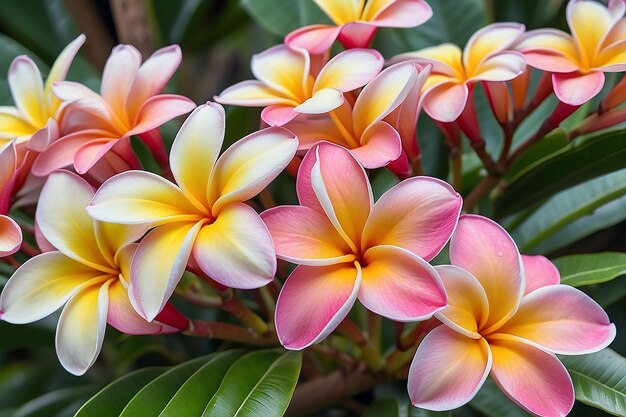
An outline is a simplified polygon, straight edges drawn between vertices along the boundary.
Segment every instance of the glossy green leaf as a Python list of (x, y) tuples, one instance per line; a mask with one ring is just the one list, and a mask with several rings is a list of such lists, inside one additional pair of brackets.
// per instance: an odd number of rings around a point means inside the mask
[(297, 382), (302, 361), (301, 352), (287, 352), (280, 350), (264, 350), (250, 353), (241, 358), (230, 368), (217, 392), (207, 406), (202, 417), (251, 417), (262, 416), (267, 417), (282, 416), (289, 403)]
[(626, 167), (626, 134), (622, 131), (614, 131), (589, 138), (576, 145), (572, 145), (566, 152), (562, 152), (546, 160), (512, 179), (505, 190), (494, 202), (494, 211), (497, 218), (519, 211), (551, 196), (558, 192), (596, 177), (616, 171)]
[(561, 129), (556, 129), (542, 140), (538, 142), (533, 146), (511, 165), (507, 173), (506, 178), (511, 179), (523, 174), (521, 173), (529, 170), (543, 162), (545, 160), (555, 156), (556, 153), (564, 151), (568, 143), (567, 135), (565, 131)]
[(138, 392), (148, 383), (153, 380), (164, 372), (166, 368), (158, 367), (160, 368), (144, 368), (126, 375), (114, 381), (105, 387), (83, 405), (75, 415), (75, 417), (89, 417), (97, 415), (99, 417), (117, 417), (131, 399)]
[(372, 190), (375, 201), (379, 199), (384, 193), (394, 186), (399, 183), (398, 177), (389, 170), (386, 169), (382, 170), (371, 180)]
[(573, 380), (577, 400), (612, 414), (619, 416), (626, 416), (626, 359), (612, 350), (608, 348), (596, 353), (579, 356), (561, 356), (560, 358), (567, 368)]
[[(0, 33), (0, 105), (13, 105), (7, 80), (7, 76), (8, 70), (14, 58), (20, 55), (27, 55), (33, 59), (40, 69), (43, 72), (47, 73), (48, 69), (47, 65), (30, 50), (16, 41)], [(0, 2), (2, 4), (7, 2)]]
[(520, 408), (504, 395), (500, 389), (496, 385), (490, 377), (484, 384), (474, 398), (468, 405), (488, 417), (527, 417), (530, 415)]
[(292, 0), (288, 1), (280, 0), (241, 0), (242, 4), (254, 19), (265, 29), (279, 36), (285, 36), (290, 32), (302, 26), (320, 23), (329, 23), (330, 21), (319, 8), (315, 3), (309, 0)]
[(382, 398), (375, 401), (369, 406), (365, 412), (362, 417), (400, 417), (400, 408), (397, 400), (393, 398)]
[(585, 292), (599, 304), (603, 307), (606, 308), (625, 298), (626, 298), (626, 274), (613, 280), (590, 288), (586, 288)]
[(239, 350), (230, 350), (213, 356), (183, 384), (159, 415), (159, 417), (201, 416), (207, 405), (218, 389), (223, 378), (233, 363), (241, 356), (243, 352)]
[(601, 253), (587, 254), (565, 256), (552, 260), (561, 273), (561, 283), (577, 287), (584, 285), (588, 285), (602, 283), (613, 279), (619, 276), (626, 274), (626, 253), (612, 252), (605, 252)]
[(48, 417), (53, 416), (58, 412), (66, 409), (68, 405), (76, 402), (76, 400), (89, 397), (97, 388), (88, 385), (78, 387), (66, 388), (50, 392), (42, 396), (32, 400), (25, 404), (16, 411), (13, 417)]

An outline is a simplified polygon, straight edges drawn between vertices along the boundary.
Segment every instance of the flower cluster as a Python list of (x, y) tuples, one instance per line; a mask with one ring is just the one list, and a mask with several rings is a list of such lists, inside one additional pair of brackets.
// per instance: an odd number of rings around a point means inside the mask
[[(285, 42), (251, 58), (254, 78), (226, 88), (214, 101), (227, 105), (261, 107), (261, 129), (237, 141), (221, 153), (227, 119), (222, 105), (210, 101), (197, 107), (188, 97), (161, 93), (183, 59), (180, 48), (171, 46), (158, 50), (144, 62), (134, 46), (115, 46), (103, 70), (100, 94), (77, 82), (64, 80), (72, 60), (85, 40), (82, 34), (61, 53), (44, 84), (35, 63), (24, 55), (13, 60), (8, 77), (15, 106), (0, 109), (0, 255), (17, 262), (11, 255), (20, 250), (31, 257), (15, 270), (0, 297), (0, 318), (12, 323), (32, 323), (64, 306), (58, 323), (56, 345), (61, 364), (77, 376), (93, 365), (102, 347), (106, 323), (127, 334), (193, 333), (197, 326), (170, 303), (186, 270), (207, 282), (230, 303), (233, 289), (252, 290), (277, 281), (283, 285), (275, 302), (275, 326), (265, 326), (285, 348), (300, 350), (322, 341), (341, 326), (358, 300), (370, 313), (398, 322), (428, 321), (408, 373), (408, 389), (413, 405), (431, 410), (449, 410), (470, 402), (489, 374), (508, 397), (530, 413), (547, 416), (567, 414), (575, 401), (571, 379), (555, 354), (582, 354), (601, 350), (613, 340), (616, 329), (600, 306), (580, 290), (561, 284), (557, 269), (546, 258), (522, 256), (508, 233), (491, 219), (470, 213), (484, 195), (478, 188), (465, 199), (447, 181), (422, 175), (416, 125), (422, 109), (441, 128), (451, 151), (458, 151), (464, 134), (481, 158), (489, 178), (499, 178), (524, 151), (601, 91), (606, 73), (626, 70), (624, 0), (610, 0), (607, 7), (595, 1), (571, 0), (566, 10), (571, 35), (551, 28), (528, 31), (518, 23), (495, 23), (474, 33), (463, 50), (449, 43), (395, 56), (386, 62), (380, 52), (367, 48), (378, 27), (410, 28), (424, 23), (433, 13), (424, 0), (315, 1), (335, 24), (302, 27), (287, 36)], [(496, 119), (507, 133), (499, 159), (487, 154), (476, 112), (474, 90), (484, 89)], [(560, 102), (536, 134), (510, 154), (513, 133), (523, 119), (553, 92)], [(623, 89), (615, 89), (601, 102), (601, 110), (581, 122), (579, 134), (624, 122), (626, 113), (617, 108), (626, 98)], [(298, 205), (257, 204), (256, 199), (289, 165), (295, 174)], [(369, 170), (389, 168), (400, 181), (374, 202)], [(162, 168), (162, 176), (144, 170), (129, 141), (134, 135), (144, 142)], [(10, 209), (37, 207), (32, 235), (38, 250), (25, 238)], [(189, 112), (168, 153), (159, 129), (164, 123)], [(450, 265), (431, 266), (431, 262), (450, 241)], [(297, 265), (288, 277), (277, 278), (277, 259)], [(530, 88), (531, 72), (543, 73), (537, 87)], [(332, 56), (331, 49), (337, 39), (346, 50)], [(241, 303), (239, 319), (253, 314)]]

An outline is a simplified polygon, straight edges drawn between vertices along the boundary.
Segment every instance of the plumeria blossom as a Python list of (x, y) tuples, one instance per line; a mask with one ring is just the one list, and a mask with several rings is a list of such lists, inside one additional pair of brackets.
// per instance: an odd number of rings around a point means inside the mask
[(357, 299), (371, 311), (397, 321), (423, 320), (446, 305), (446, 296), (437, 273), (428, 263), (444, 246), (455, 228), (461, 206), (461, 197), (445, 182), (429, 177), (415, 177), (404, 181), (389, 190), (374, 205), (370, 185), (364, 170), (348, 150), (330, 143), (321, 143), (310, 150), (304, 158), (297, 176), (297, 192), (300, 205), (271, 208), (260, 215), (271, 233), (279, 259), (299, 264), (284, 284), (277, 302), (275, 317), (277, 334), (282, 344), (289, 349), (302, 349), (323, 339), (334, 330), (346, 316)]
[[(46, 317), (64, 305), (58, 324), (56, 336), (56, 350), (61, 363), (72, 374), (81, 375), (94, 363), (102, 346), (107, 322), (120, 331), (131, 334), (144, 334), (167, 333), (178, 331), (176, 327), (159, 322), (149, 323), (139, 316), (131, 306), (128, 295), (130, 262), (136, 247), (133, 242), (143, 235), (147, 228), (143, 226), (123, 226), (98, 222), (89, 217), (85, 209), (95, 192), (88, 183), (76, 175), (66, 171), (59, 171), (50, 175), (43, 189), (36, 215), (37, 224), (44, 238), (54, 250), (35, 256), (22, 265), (13, 275), (6, 284), (0, 298), (0, 316), (3, 320), (17, 324), (29, 323)], [(172, 307), (162, 320), (182, 328), (187, 327), (188, 321)]]
[[(300, 116), (285, 126), (296, 134), (300, 141), (300, 150), (307, 150), (321, 141), (331, 142), (350, 149), (352, 153), (365, 168), (378, 168), (398, 159), (402, 155), (403, 141), (397, 129), (402, 128), (402, 132), (413, 130), (409, 138), (414, 139), (415, 126), (419, 96), (419, 92), (429, 73), (429, 68), (424, 69), (412, 62), (404, 62), (392, 66), (384, 70), (363, 88), (353, 105), (347, 101), (340, 107), (326, 115), (311, 117)], [(403, 105), (409, 96), (413, 100), (401, 111), (391, 114)]]
[(432, 10), (425, 0), (313, 0), (335, 24), (333, 25), (318, 24), (302, 27), (288, 34), (285, 41), (289, 46), (307, 49), (311, 54), (321, 54), (329, 50), (336, 39), (340, 41), (346, 49), (353, 48), (367, 47), (377, 28), (381, 27), (408, 28), (420, 25), (432, 17)]
[(224, 90), (215, 100), (223, 104), (246, 106), (265, 106), (261, 118), (271, 126), (281, 126), (287, 123), (301, 113), (308, 114), (323, 114), (339, 107), (344, 101), (343, 93), (357, 89), (366, 84), (379, 73), (385, 61), (378, 51), (367, 49), (356, 49), (340, 53), (325, 64), (316, 75), (313, 71), (309, 54), (306, 50), (291, 48), (283, 43), (253, 56), (251, 63), (252, 72), (258, 80), (249, 80), (241, 82)]
[(20, 166), (20, 158), (14, 142), (9, 142), (0, 148), (0, 257), (8, 256), (17, 251), (22, 243), (22, 233), (18, 224), (7, 215), (10, 207), (11, 201), (15, 187), (15, 183), (19, 174)]
[(225, 113), (220, 105), (210, 102), (197, 108), (184, 123), (174, 142), (170, 157), (172, 173), (178, 185), (156, 175), (143, 171), (130, 171), (117, 175), (103, 184), (87, 209), (94, 218), (104, 221), (127, 224), (140, 224), (156, 226), (140, 243), (132, 262), (130, 292), (133, 305), (143, 317), (151, 321), (167, 303), (191, 258), (207, 276), (228, 287), (247, 289), (262, 287), (273, 279), (276, 267), (276, 259), (270, 234), (254, 209), (244, 203), (265, 188), (291, 161), (297, 149), (297, 140), (290, 131), (280, 128), (269, 128), (252, 134), (235, 143), (218, 158), (223, 141), (225, 125)]
[(65, 104), (65, 114), (60, 130), (70, 132), (50, 145), (34, 164), (33, 171), (34, 175), (44, 176), (56, 169), (72, 165), (81, 174), (87, 172), (112, 149), (130, 166), (138, 165), (128, 139), (137, 134), (155, 154), (157, 158), (166, 158), (158, 127), (177, 116), (190, 112), (196, 106), (192, 101), (182, 96), (160, 93), (177, 68), (181, 60), (181, 51), (177, 45), (168, 46), (157, 51), (142, 64), (140, 51), (129, 45), (118, 45), (113, 50), (105, 65), (102, 79), (101, 96), (80, 83), (66, 81), (55, 83), (52, 88), (55, 95)]
[(626, 70), (626, 54), (623, 47), (626, 42), (626, 21), (623, 17), (626, 10), (626, 3), (622, 0), (609, 0), (608, 6), (596, 1), (578, 0), (570, 0), (566, 8), (567, 19), (571, 34), (555, 29), (541, 29), (529, 31), (517, 46), (517, 49), (523, 52), (530, 66), (553, 73), (552, 77), (554, 92), (560, 101), (571, 106), (579, 106), (591, 99), (601, 91), (605, 81), (604, 72), (621, 72)]
[(510, 49), (525, 31), (524, 25), (516, 23), (495, 23), (481, 29), (471, 37), (463, 51), (458, 46), (448, 43), (398, 55), (391, 59), (391, 63), (409, 60), (415, 60), (424, 64), (432, 64), (432, 71), (423, 88), (423, 107), (430, 117), (441, 122), (452, 122), (458, 119), (466, 107), (472, 88), (479, 82), (503, 82), (513, 79), (522, 73), (526, 66), (524, 55)]
[(36, 64), (28, 57), (23, 55), (15, 58), (10, 66), (7, 80), (11, 91), (15, 107), (7, 106), (0, 107), (0, 145), (17, 137), (17, 143), (27, 142), (32, 138), (32, 142), (28, 146), (38, 151), (43, 151), (50, 141), (58, 137), (58, 122), (61, 116), (61, 102), (53, 93), (52, 88), (54, 83), (64, 80), (71, 64), (78, 51), (85, 41), (85, 36), (81, 34), (62, 51), (53, 65), (44, 85), (41, 74)]
[(413, 405), (430, 410), (447, 410), (459, 407), (471, 400), (489, 375), (512, 401), (534, 415), (549, 417), (566, 415), (574, 404), (574, 391), (570, 376), (555, 354), (573, 355), (595, 352), (605, 347), (615, 338), (615, 328), (602, 308), (584, 293), (572, 287), (559, 284), (558, 270), (544, 257), (521, 257), (515, 244), (507, 232), (491, 220), (477, 215), (462, 215), (451, 241), (450, 258), (453, 265), (435, 267), (441, 276), (448, 295), (448, 306), (434, 314), (443, 324), (431, 331), (421, 342), (410, 369), (408, 389)]

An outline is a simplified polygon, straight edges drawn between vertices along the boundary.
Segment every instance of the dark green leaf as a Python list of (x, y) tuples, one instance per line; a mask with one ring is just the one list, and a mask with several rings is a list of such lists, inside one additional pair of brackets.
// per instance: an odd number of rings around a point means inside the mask
[(309, 0), (292, 0), (288, 1), (280, 0), (241, 0), (242, 4), (248, 11), (253, 18), (265, 29), (279, 36), (284, 36), (295, 29), (306, 25), (320, 23), (327, 23), (328, 19), (315, 3)]
[(382, 398), (377, 400), (369, 406), (365, 412), (362, 417), (400, 417), (400, 410), (399, 405), (396, 399), (392, 398)]
[(505, 396), (492, 380), (488, 379), (481, 388), (474, 398), (469, 404), (471, 407), (479, 411), (484, 415), (490, 417), (527, 417), (530, 415), (520, 408)]
[(626, 274), (626, 253), (610, 252), (566, 256), (552, 260), (560, 271), (562, 283), (576, 287), (587, 285), (602, 283), (613, 279), (619, 276)]
[(67, 388), (50, 392), (42, 396), (30, 401), (18, 409), (15, 413), (13, 417), (49, 417), (64, 409), (69, 405), (73, 403), (78, 399), (85, 398), (92, 394), (96, 387), (88, 386)]

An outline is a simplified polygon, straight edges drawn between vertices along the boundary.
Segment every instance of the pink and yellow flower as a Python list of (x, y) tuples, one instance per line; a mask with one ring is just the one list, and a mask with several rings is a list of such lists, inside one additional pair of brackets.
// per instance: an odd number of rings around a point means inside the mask
[(317, 74), (312, 68), (310, 55), (306, 50), (291, 48), (284, 44), (279, 45), (253, 56), (251, 64), (252, 72), (258, 80), (249, 80), (241, 82), (224, 90), (215, 100), (223, 104), (246, 106), (266, 106), (262, 113), (262, 119), (271, 126), (281, 126), (289, 122), (299, 114), (323, 114), (335, 109), (344, 103), (343, 93), (357, 89), (366, 84), (379, 73), (385, 61), (378, 51), (367, 49), (358, 49), (342, 52), (326, 63)]
[(219, 105), (210, 102), (197, 108), (184, 123), (174, 142), (170, 157), (172, 173), (178, 185), (149, 172), (133, 171), (122, 173), (110, 179), (102, 185), (88, 208), (88, 212), (96, 219), (113, 223), (150, 225), (154, 228), (140, 243), (132, 262), (130, 292), (132, 303), (141, 316), (153, 320), (167, 303), (191, 258), (206, 275), (225, 286), (246, 289), (261, 287), (273, 280), (276, 267), (276, 258), (270, 234), (254, 209), (244, 203), (258, 194), (284, 169), (294, 156), (297, 148), (297, 140), (290, 131), (280, 128), (269, 128), (252, 134), (235, 143), (218, 158), (224, 137), (225, 121), (224, 109)]
[(459, 407), (471, 400), (489, 375), (509, 398), (530, 413), (546, 417), (567, 415), (574, 403), (574, 392), (570, 376), (555, 354), (583, 354), (597, 351), (607, 346), (615, 337), (615, 327), (600, 306), (585, 294), (575, 288), (559, 284), (558, 270), (544, 257), (521, 257), (515, 244), (506, 231), (489, 219), (474, 215), (462, 215), (451, 241), (450, 256), (453, 265), (435, 267), (441, 276), (448, 295), (448, 306), (434, 314), (443, 324), (431, 331), (421, 342), (410, 369), (408, 388), (412, 403), (417, 407), (433, 410), (447, 410)]
[(18, 224), (7, 215), (9, 211), (16, 184), (23, 161), (24, 148), (20, 147), (22, 151), (20, 156), (13, 140), (0, 147), (0, 257), (8, 256), (16, 252), (20, 248), (22, 241), (22, 233)]
[[(366, 168), (378, 168), (398, 159), (401, 155), (404, 141), (396, 128), (400, 128), (408, 136), (406, 142), (416, 139), (414, 135), (420, 89), (426, 79), (429, 69), (423, 69), (412, 62), (406, 62), (391, 66), (383, 71), (363, 88), (352, 106), (347, 100), (341, 107), (331, 111), (326, 115), (316, 116), (301, 116), (285, 126), (298, 136), (300, 143), (299, 150), (307, 150), (321, 141), (325, 141), (337, 144), (349, 149), (361, 164)], [(392, 113), (403, 105), (410, 96), (412, 102), (405, 107), (403, 112)]]
[(381, 27), (408, 28), (420, 25), (432, 17), (432, 10), (425, 0), (420, 0), (349, 0), (313, 0), (333, 22), (334, 26), (322, 24), (306, 26), (291, 32), (285, 39), (285, 43), (293, 47), (304, 48), (312, 54), (321, 54), (330, 49), (337, 37), (345, 48), (363, 48), (368, 46), (377, 28)]
[(605, 81), (604, 72), (621, 72), (626, 70), (626, 21), (623, 17), (626, 10), (626, 3), (622, 0), (609, 0), (608, 6), (596, 1), (582, 0), (570, 0), (567, 6), (567, 19), (571, 34), (555, 29), (541, 29), (529, 31), (517, 46), (517, 49), (523, 52), (530, 66), (553, 73), (552, 80), (555, 93), (560, 101), (571, 106), (579, 106), (591, 99), (601, 91)]
[(81, 375), (94, 363), (102, 346), (107, 322), (120, 331), (131, 334), (149, 334), (174, 332), (188, 326), (188, 321), (172, 307), (161, 319), (169, 324), (157, 322), (149, 323), (140, 317), (131, 306), (128, 295), (130, 262), (136, 247), (135, 241), (147, 231), (145, 226), (122, 226), (94, 221), (87, 213), (85, 209), (95, 192), (88, 183), (74, 174), (64, 171), (52, 173), (43, 189), (36, 215), (37, 224), (44, 238), (55, 250), (38, 255), (24, 263), (7, 282), (0, 298), (0, 316), (3, 320), (17, 324), (29, 323), (46, 317), (65, 304), (58, 323), (56, 338), (56, 350), (61, 363), (72, 374)]
[(116, 46), (104, 67), (100, 95), (80, 83), (66, 81), (55, 83), (52, 87), (54, 94), (64, 103), (65, 111), (61, 131), (70, 132), (50, 145), (34, 164), (33, 171), (34, 175), (44, 176), (56, 169), (72, 165), (81, 174), (87, 172), (113, 148), (130, 166), (138, 165), (129, 143), (129, 138), (137, 134), (155, 154), (156, 158), (167, 159), (158, 128), (164, 123), (193, 109), (195, 105), (192, 101), (179, 95), (159, 94), (176, 70), (181, 60), (181, 50), (176, 44), (157, 51), (142, 64), (140, 51), (129, 45)]
[(427, 318), (446, 305), (446, 295), (437, 273), (428, 263), (444, 246), (455, 228), (461, 208), (461, 197), (445, 182), (429, 177), (415, 177), (404, 181), (389, 190), (374, 205), (370, 185), (364, 170), (348, 150), (334, 144), (322, 143), (312, 148), (304, 158), (297, 177), (297, 192), (301, 206), (281, 206), (267, 210), (260, 215), (271, 233), (279, 259), (299, 264), (284, 284), (277, 302), (275, 317), (277, 334), (282, 344), (289, 349), (302, 349), (323, 339), (334, 330), (346, 316), (357, 299), (370, 311), (398, 321), (412, 321)]
[(458, 119), (467, 105), (471, 90), (479, 82), (503, 82), (513, 79), (522, 73), (527, 65), (523, 55), (510, 49), (525, 31), (524, 25), (515, 23), (494, 23), (480, 30), (471, 37), (463, 51), (454, 44), (445, 44), (399, 55), (391, 59), (391, 63), (413, 59), (422, 64), (432, 64), (433, 68), (423, 88), (423, 109), (434, 119), (441, 122), (452, 122)]

